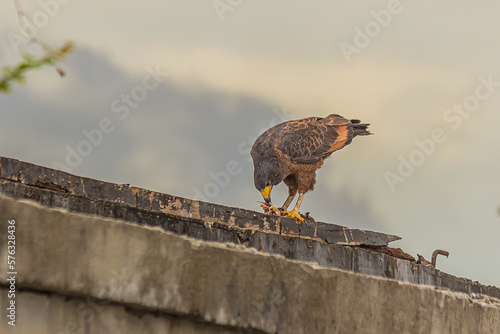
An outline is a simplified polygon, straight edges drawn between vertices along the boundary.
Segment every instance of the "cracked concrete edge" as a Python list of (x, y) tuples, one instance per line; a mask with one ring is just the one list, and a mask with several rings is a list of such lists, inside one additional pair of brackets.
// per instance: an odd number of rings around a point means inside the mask
[[(350, 332), (453, 333), (500, 333), (500, 301), (491, 297), (481, 296), (472, 297), (465, 294), (339, 270), (324, 268), (314, 264), (286, 259), (282, 256), (266, 254), (242, 246), (194, 240), (167, 232), (158, 228), (144, 227), (120, 221), (46, 208), (32, 202), (0, 196), (0, 231), (6, 231), (8, 219), (16, 219), (16, 234), (17, 288), (53, 292), (70, 296), (86, 296), (143, 309), (147, 312), (159, 312), (175, 315), (194, 316), (210, 323), (237, 328), (251, 328), (270, 333)], [(0, 240), (0, 258), (6, 258), (6, 237)], [(0, 272), (6, 272), (6, 261), (1, 261)], [(5, 275), (1, 275), (0, 284), (6, 285)]]
[[(466, 279), (455, 277), (426, 266), (417, 265), (404, 260), (396, 259), (380, 253), (355, 247), (337, 246), (324, 243), (320, 241), (299, 237), (291, 237), (247, 229), (243, 229), (225, 224), (212, 223), (208, 226), (201, 220), (183, 218), (178, 216), (167, 215), (160, 212), (146, 211), (114, 203), (59, 192), (31, 186), (4, 179), (0, 181), (0, 193), (4, 193), (19, 199), (28, 198), (51, 208), (65, 208), (72, 212), (77, 212), (122, 220), (140, 225), (160, 226), (165, 230), (199, 239), (210, 241), (239, 243), (270, 253), (281, 254), (288, 258), (304, 261), (316, 262), (322, 266), (344, 269), (365, 274), (397, 279), (407, 282), (440, 286), (456, 291), (470, 293), (481, 293), (500, 298), (500, 289), (490, 286), (486, 286)], [(333, 230), (339, 227), (332, 226)]]
[[(226, 224), (230, 226), (235, 225), (241, 228), (259, 230), (267, 233), (284, 234), (291, 236), (300, 236), (306, 238), (316, 238), (332, 242), (357, 243), (371, 245), (385, 245), (401, 238), (393, 235), (377, 232), (354, 229), (329, 223), (318, 222), (307, 228), (305, 227), (300, 228), (295, 219), (270, 215), (255, 211), (189, 199), (153, 191), (124, 184), (117, 184), (84, 177), (6, 157), (0, 157), (0, 178), (21, 184), (46, 189), (67, 196), (81, 196), (92, 199), (109, 201), (116, 204), (188, 218), (200, 219), (209, 224), (214, 223)], [(337, 230), (350, 232), (349, 234), (332, 232)]]

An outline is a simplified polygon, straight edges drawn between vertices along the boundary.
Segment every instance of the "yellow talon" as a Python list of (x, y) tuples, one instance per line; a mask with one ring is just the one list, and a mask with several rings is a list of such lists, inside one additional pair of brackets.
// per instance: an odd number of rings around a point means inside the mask
[(282, 214), (288, 217), (295, 218), (299, 220), (300, 222), (304, 222), (304, 218), (302, 218), (300, 214), (297, 209), (296, 211), (295, 209), (291, 211), (286, 211), (286, 210), (282, 212)]

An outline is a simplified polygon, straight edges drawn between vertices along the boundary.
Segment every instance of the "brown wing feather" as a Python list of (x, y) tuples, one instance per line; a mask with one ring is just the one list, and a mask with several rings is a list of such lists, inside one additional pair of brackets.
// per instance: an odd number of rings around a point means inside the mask
[(352, 128), (350, 125), (346, 124), (344, 125), (338, 125), (337, 128), (338, 137), (335, 140), (327, 154), (331, 154), (335, 151), (340, 149), (347, 145), (347, 142), (351, 142), (349, 141), (352, 140)]
[(321, 118), (313, 117), (285, 123), (280, 132), (280, 138), (276, 144), (276, 148), (289, 157), (292, 162), (311, 163), (317, 162), (333, 153), (333, 152), (342, 148), (350, 143), (353, 137), (353, 131), (350, 121), (338, 115), (329, 115), (327, 118)]

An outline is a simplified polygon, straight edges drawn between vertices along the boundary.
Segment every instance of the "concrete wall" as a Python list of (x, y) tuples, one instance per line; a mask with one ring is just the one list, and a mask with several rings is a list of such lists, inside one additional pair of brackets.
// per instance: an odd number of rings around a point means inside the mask
[(5, 320), (7, 302), (6, 261), (0, 261), (0, 287), (1, 333), (225, 333), (468, 333), (500, 333), (500, 300), (482, 295), (476, 296), (335, 269), (321, 267), (315, 264), (286, 259), (282, 256), (266, 254), (244, 246), (195, 240), (156, 228), (146, 227), (121, 221), (51, 209), (33, 203), (0, 196), (0, 259), (7, 258), (7, 220), (16, 219), (16, 297), (17, 313), (16, 328), (9, 326)]
[(389, 234), (355, 229), (328, 223), (318, 222), (298, 225), (295, 219), (267, 215), (259, 212), (188, 199), (122, 184), (116, 184), (78, 176), (9, 158), (0, 157), (0, 194), (4, 194), (17, 198), (33, 199), (47, 207), (68, 209), (69, 211), (111, 218), (115, 218), (139, 225), (158, 226), (164, 230), (206, 241), (228, 242), (241, 245), (271, 254), (282, 255), (289, 259), (314, 262), (322, 266), (349, 270), (354, 272), (395, 279), (406, 282), (431, 285), (469, 294), (484, 294), (500, 299), (500, 289), (445, 273), (431, 266), (423, 265), (411, 261), (411, 256), (399, 251), (396, 257), (379, 252), (387, 249), (387, 244), (400, 238)]

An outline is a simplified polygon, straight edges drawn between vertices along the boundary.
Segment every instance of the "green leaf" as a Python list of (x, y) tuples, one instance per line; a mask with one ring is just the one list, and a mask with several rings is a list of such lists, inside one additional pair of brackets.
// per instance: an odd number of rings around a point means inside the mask
[[(71, 42), (67, 42), (61, 47), (57, 49), (48, 48), (44, 48), (45, 53), (41, 58), (36, 58), (30, 54), (24, 54), (22, 57), (22, 61), (13, 67), (5, 66), (1, 69), (4, 76), (0, 78), (0, 91), (8, 93), (12, 82), (24, 83), (25, 79), (25, 75), (28, 71), (40, 68), (46, 65), (55, 66), (57, 62), (62, 61), (66, 55), (73, 51), (73, 45)], [(56, 68), (59, 74), (64, 73), (60, 69)]]

